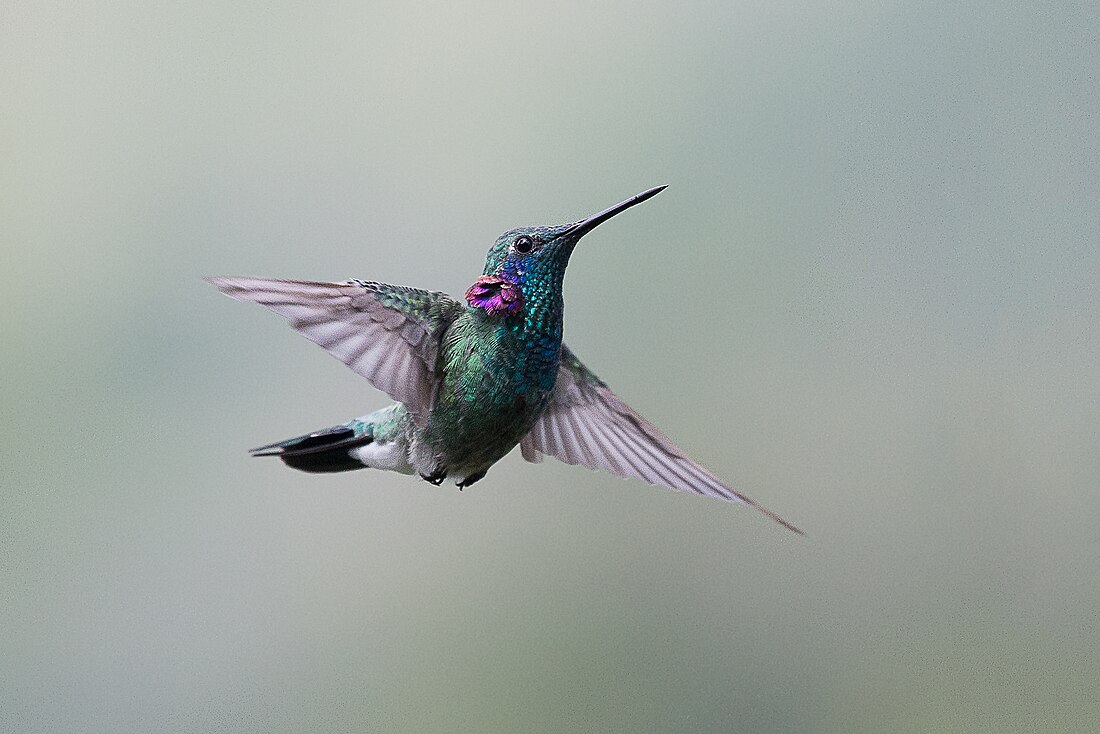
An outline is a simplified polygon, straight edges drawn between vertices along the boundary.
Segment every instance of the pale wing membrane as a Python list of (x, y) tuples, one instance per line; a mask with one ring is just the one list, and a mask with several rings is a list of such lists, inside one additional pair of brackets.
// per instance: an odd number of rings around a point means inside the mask
[(224, 293), (237, 300), (256, 302), (288, 318), (294, 328), (404, 405), (422, 425), (434, 401), (441, 369), (438, 360), (442, 335), (463, 307), (444, 294), (365, 281), (334, 283), (237, 277), (219, 277), (208, 279)]
[(760, 504), (731, 488), (690, 458), (652, 424), (627, 405), (563, 346), (554, 399), (521, 444), (522, 457), (531, 462), (541, 461), (543, 454), (551, 455), (566, 463), (604, 470), (622, 477), (632, 477), (652, 484), (740, 503), (757, 509), (790, 530), (803, 534), (800, 530)]

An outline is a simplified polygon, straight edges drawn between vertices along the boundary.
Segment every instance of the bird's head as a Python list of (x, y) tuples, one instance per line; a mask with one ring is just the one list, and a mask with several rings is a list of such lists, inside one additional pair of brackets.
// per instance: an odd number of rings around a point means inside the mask
[(650, 198), (663, 190), (666, 186), (659, 186), (643, 192), (629, 199), (578, 222), (563, 225), (523, 227), (512, 229), (502, 234), (488, 251), (483, 274), (467, 291), (466, 298), (469, 305), (486, 311), (490, 315), (518, 313), (527, 301), (540, 293), (560, 291), (562, 279), (571, 253), (581, 238), (600, 224), (627, 209)]

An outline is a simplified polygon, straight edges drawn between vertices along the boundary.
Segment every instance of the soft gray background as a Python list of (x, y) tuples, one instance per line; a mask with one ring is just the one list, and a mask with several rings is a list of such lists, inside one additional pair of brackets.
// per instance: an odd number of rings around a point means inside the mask
[[(382, 4), (14, 2), (0, 8), (0, 398), (4, 414), (0, 446), (0, 730), (24, 732), (583, 731), (1086, 731), (1100, 718), (1100, 214), (1100, 12), (1089, 2), (1012, 9), (1001, 3), (700, 3)], [(384, 397), (265, 310), (223, 299), (200, 276), (234, 274), (340, 279), (353, 275), (462, 293), (497, 233), (514, 225), (571, 221), (661, 182), (670, 189), (585, 239), (566, 280), (568, 338), (578, 353), (625, 397), (721, 475), (809, 531), (800, 539), (750, 511), (552, 463), (530, 467), (513, 455), (466, 493), (379, 472), (313, 477), (246, 457), (247, 447), (332, 424), (382, 405)]]

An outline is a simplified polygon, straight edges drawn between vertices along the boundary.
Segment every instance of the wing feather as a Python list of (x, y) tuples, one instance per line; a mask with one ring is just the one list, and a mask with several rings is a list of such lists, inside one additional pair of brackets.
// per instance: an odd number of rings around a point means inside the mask
[(592, 469), (603, 469), (620, 476), (639, 479), (651, 484), (722, 499), (753, 507), (792, 531), (802, 534), (800, 530), (771, 511), (720, 481), (716, 476), (694, 461), (658, 429), (624, 402), (601, 380), (581, 363), (567, 347), (563, 346), (555, 393), (551, 403), (521, 443), (521, 453), (527, 461), (538, 462), (547, 454), (569, 464), (579, 464)]
[(440, 374), (439, 355), (444, 332), (465, 308), (445, 294), (360, 280), (337, 283), (239, 277), (219, 277), (207, 279), (225, 294), (237, 300), (256, 302), (287, 318), (295, 329), (407, 407), (419, 424), (423, 425), (434, 401)]

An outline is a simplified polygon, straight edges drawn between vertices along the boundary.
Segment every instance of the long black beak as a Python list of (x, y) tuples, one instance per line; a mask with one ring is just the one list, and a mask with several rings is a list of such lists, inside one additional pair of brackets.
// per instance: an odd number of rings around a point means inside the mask
[(564, 234), (579, 238), (610, 218), (654, 196), (667, 187), (663, 185), (645, 191), (629, 199), (604, 210), (571, 226)]

